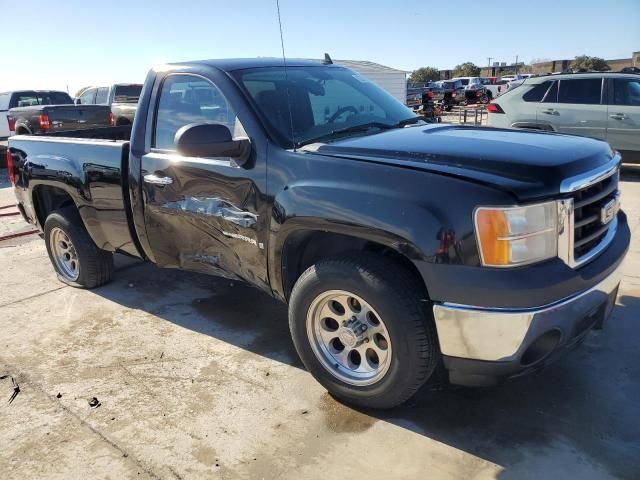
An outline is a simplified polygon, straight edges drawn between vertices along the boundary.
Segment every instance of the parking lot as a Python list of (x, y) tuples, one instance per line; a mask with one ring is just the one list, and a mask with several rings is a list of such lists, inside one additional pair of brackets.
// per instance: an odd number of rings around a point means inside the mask
[[(626, 167), (622, 179), (623, 205), (634, 233), (616, 308), (604, 332), (593, 332), (579, 349), (542, 373), (512, 381), (495, 389), (474, 389), (443, 387), (425, 388), (409, 404), (387, 412), (358, 411), (336, 402), (301, 366), (289, 337), (286, 307), (253, 288), (226, 280), (169, 270), (119, 257), (114, 282), (90, 292), (67, 287), (56, 280), (43, 243), (36, 234), (0, 241), (0, 339), (0, 376), (9, 375), (0, 382), (0, 470), (5, 478), (119, 478), (135, 476), (139, 478), (430, 478), (518, 479), (535, 478), (637, 478), (640, 467), (640, 364), (638, 319), (640, 315), (640, 168)], [(0, 217), (0, 235), (29, 229), (18, 216)], [(0, 188), (0, 206), (14, 201), (4, 170)], [(9, 404), (16, 384), (20, 391)]]

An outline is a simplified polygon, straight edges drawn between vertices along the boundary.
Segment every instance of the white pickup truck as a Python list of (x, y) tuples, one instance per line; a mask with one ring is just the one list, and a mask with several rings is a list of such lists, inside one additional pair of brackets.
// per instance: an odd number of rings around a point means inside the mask
[(456, 77), (451, 80), (460, 80), (465, 87), (465, 90), (477, 90), (483, 88), (487, 91), (488, 101), (490, 101), (506, 91), (505, 86), (507, 85), (502, 85), (495, 83), (493, 79), (489, 77)]

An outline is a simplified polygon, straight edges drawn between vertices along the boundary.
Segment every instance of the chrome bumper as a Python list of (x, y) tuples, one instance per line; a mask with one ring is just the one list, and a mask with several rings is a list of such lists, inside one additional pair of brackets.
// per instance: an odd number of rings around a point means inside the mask
[(588, 290), (546, 306), (530, 309), (495, 309), (443, 303), (435, 304), (433, 310), (442, 354), (447, 356), (486, 361), (519, 361), (528, 348), (538, 339), (546, 333), (554, 331), (559, 333), (554, 350), (566, 345), (596, 323), (596, 314), (603, 319), (609, 315), (615, 301), (614, 292), (616, 292), (622, 277), (621, 266), (597, 285)]

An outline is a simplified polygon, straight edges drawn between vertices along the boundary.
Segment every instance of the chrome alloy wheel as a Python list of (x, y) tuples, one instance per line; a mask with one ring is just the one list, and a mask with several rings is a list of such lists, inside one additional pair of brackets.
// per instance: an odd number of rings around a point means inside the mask
[(67, 280), (74, 281), (78, 279), (80, 271), (80, 267), (76, 250), (68, 235), (61, 229), (55, 226), (50, 233), (50, 244), (54, 261), (59, 271)]
[(308, 311), (306, 324), (307, 334), (313, 351), (326, 370), (338, 379), (350, 385), (363, 386), (374, 384), (385, 375), (390, 365), (392, 350), (389, 334), (383, 321), (376, 311), (363, 299), (352, 293), (340, 290), (331, 290), (319, 295), (312, 303)]

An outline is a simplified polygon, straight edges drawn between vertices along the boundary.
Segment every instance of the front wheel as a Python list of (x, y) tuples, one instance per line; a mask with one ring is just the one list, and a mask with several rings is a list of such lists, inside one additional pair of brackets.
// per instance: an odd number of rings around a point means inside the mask
[(109, 252), (98, 248), (89, 235), (76, 208), (72, 207), (66, 207), (53, 212), (47, 217), (44, 227), (44, 236), (48, 254), (60, 281), (72, 286), (84, 288), (93, 288), (110, 282), (113, 270), (113, 255)]
[(352, 258), (340, 258), (322, 261), (306, 270), (297, 281), (292, 292), (289, 310), (290, 326), (294, 343), (303, 362), (312, 375), (334, 396), (354, 405), (375, 408), (391, 408), (407, 400), (429, 379), (439, 362), (440, 356), (435, 328), (422, 286), (404, 269), (392, 262), (368, 255)]

